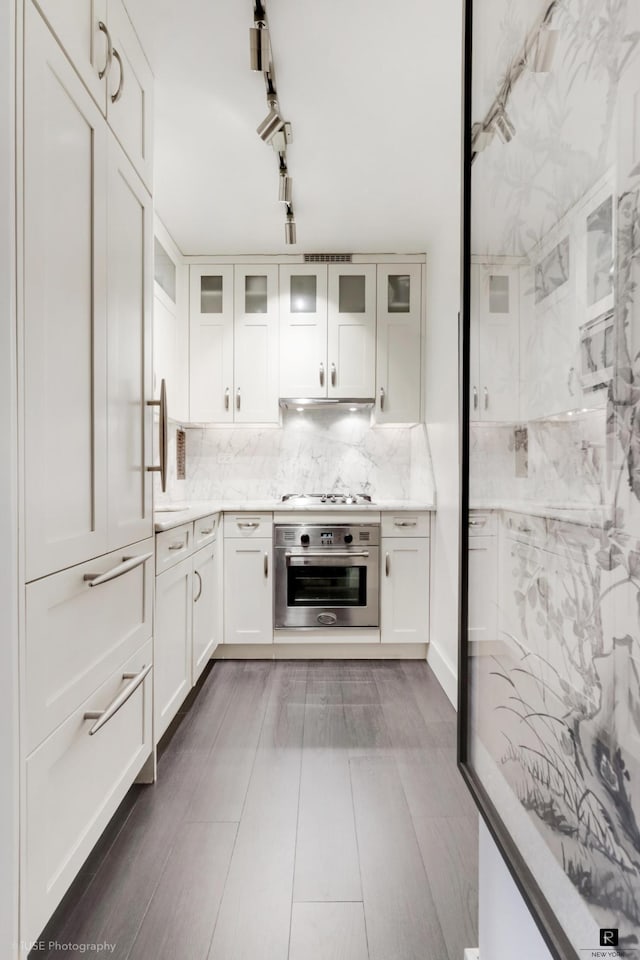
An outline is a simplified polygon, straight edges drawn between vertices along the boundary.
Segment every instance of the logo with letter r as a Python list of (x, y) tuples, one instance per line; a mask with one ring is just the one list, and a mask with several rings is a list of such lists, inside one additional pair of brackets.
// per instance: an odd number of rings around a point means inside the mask
[(618, 929), (610, 929), (600, 928), (600, 946), (618, 946)]

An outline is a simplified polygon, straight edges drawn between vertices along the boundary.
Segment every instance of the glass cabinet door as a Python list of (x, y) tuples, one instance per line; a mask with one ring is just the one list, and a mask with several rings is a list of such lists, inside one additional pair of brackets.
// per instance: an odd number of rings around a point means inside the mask
[(190, 267), (190, 420), (197, 422), (229, 422), (233, 420), (233, 304), (234, 300), (233, 279), (233, 266), (194, 266)]
[(375, 389), (376, 285), (376, 268), (374, 264), (330, 264), (328, 279), (328, 396), (339, 398), (373, 398)]
[(234, 270), (234, 372), (233, 417), (236, 423), (277, 422), (279, 418), (278, 391), (278, 265), (254, 265), (235, 265)]
[(327, 364), (327, 266), (323, 264), (299, 264), (292, 266), (279, 266), (280, 294), (280, 396), (318, 398), (327, 397), (329, 374)]
[(422, 284), (421, 267), (419, 263), (379, 264), (377, 268), (377, 346), (376, 369), (376, 420), (380, 423), (397, 423), (418, 422), (420, 418), (421, 324), (421, 290)]

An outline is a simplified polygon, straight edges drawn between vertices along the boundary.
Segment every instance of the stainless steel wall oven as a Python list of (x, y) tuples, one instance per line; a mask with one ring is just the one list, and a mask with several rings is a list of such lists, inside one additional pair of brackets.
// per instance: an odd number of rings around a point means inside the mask
[(275, 628), (377, 627), (379, 623), (379, 524), (296, 523), (274, 526), (275, 579)]

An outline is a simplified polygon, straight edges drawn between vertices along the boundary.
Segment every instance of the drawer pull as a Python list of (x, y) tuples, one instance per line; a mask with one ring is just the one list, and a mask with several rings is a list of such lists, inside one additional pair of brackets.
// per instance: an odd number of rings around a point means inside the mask
[(184, 549), (187, 545), (182, 541), (178, 542), (175, 542), (169, 545), (167, 549), (170, 551), (174, 551)]
[(97, 574), (89, 573), (84, 575), (83, 580), (88, 583), (88, 587), (94, 587), (115, 579), (125, 574), (134, 569), (153, 557), (153, 553), (148, 553), (134, 557), (124, 557), (122, 562), (109, 570), (101, 574)]
[(254, 529), (259, 526), (259, 522), (253, 521), (251, 522), (238, 522), (237, 525), (240, 528)]
[(398, 527), (413, 527), (417, 526), (417, 521), (413, 520), (411, 521), (395, 520), (394, 525)]
[(90, 736), (95, 735), (121, 708), (128, 700), (145, 679), (152, 669), (152, 664), (143, 667), (139, 672), (135, 674), (126, 673), (122, 675), (122, 680), (130, 680), (130, 682), (104, 711), (86, 711), (83, 720), (97, 720), (88, 732)]
[(209, 535), (213, 533), (215, 529), (215, 525), (205, 529), (201, 530), (200, 533), (201, 536), (205, 536)]
[(470, 527), (471, 526), (483, 526), (487, 523), (486, 519), (480, 520), (474, 520), (472, 519), (468, 521)]

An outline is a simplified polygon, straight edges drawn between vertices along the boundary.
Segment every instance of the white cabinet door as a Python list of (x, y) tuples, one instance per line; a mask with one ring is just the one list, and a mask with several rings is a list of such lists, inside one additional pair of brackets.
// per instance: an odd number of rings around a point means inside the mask
[(497, 610), (498, 603), (497, 562), (497, 541), (495, 537), (487, 536), (471, 536), (469, 540), (468, 569), (469, 588), (468, 599), (468, 635), (471, 646), (470, 655), (491, 654), (497, 652), (496, 644), (498, 623)]
[(108, 550), (152, 536), (152, 474), (145, 469), (153, 463), (153, 410), (146, 401), (152, 399), (152, 254), (153, 222), (152, 199), (118, 144), (112, 138), (109, 145), (108, 234), (108, 308), (107, 331), (108, 353)]
[(233, 422), (233, 266), (210, 267), (190, 266), (190, 420), (196, 422)]
[(28, 581), (105, 552), (107, 541), (106, 451), (106, 305), (107, 129), (104, 119), (31, 2), (25, 5), (24, 228), (24, 362), (25, 432), (26, 568)]
[(420, 421), (421, 368), (421, 269), (419, 264), (377, 265), (377, 328), (376, 419), (378, 423), (393, 422), (416, 422)]
[(188, 557), (156, 578), (156, 585), (154, 653), (154, 734), (156, 743), (165, 731), (191, 688), (192, 682), (192, 613), (193, 603), (192, 580), (192, 558)]
[(339, 398), (370, 398), (374, 396), (375, 384), (376, 330), (376, 265), (355, 264), (329, 265), (328, 276), (328, 396)]
[(192, 635), (193, 639), (192, 662), (192, 683), (195, 684), (221, 639), (219, 631), (221, 604), (219, 550), (219, 543), (214, 541), (193, 555), (193, 612)]
[(248, 540), (226, 539), (224, 546), (224, 605), (225, 643), (257, 644), (258, 643), (273, 643), (272, 539), (263, 538)]
[(106, 82), (104, 74), (101, 78), (100, 74), (108, 67), (108, 46), (107, 33), (100, 30), (99, 23), (107, 21), (107, 0), (38, 0), (37, 4), (87, 87), (104, 114), (106, 110)]
[(412, 537), (382, 538), (381, 545), (381, 642), (410, 642), (427, 643), (429, 639), (429, 602), (430, 542), (429, 538)]
[(108, 25), (113, 45), (113, 62), (108, 76), (107, 115), (109, 123), (127, 154), (150, 191), (153, 183), (153, 77), (151, 69), (121, 0), (108, 0)]
[(519, 385), (519, 268), (484, 264), (479, 267), (477, 301), (478, 306), (476, 335), (479, 365), (478, 396), (479, 411), (474, 411), (474, 418), (492, 421), (515, 421), (520, 417)]
[(234, 315), (234, 422), (278, 422), (279, 416), (278, 397), (278, 266), (255, 265), (245, 266), (236, 265), (234, 269), (235, 279)]
[(280, 397), (326, 398), (329, 377), (327, 367), (327, 266), (322, 264), (305, 264), (294, 266), (280, 266)]

